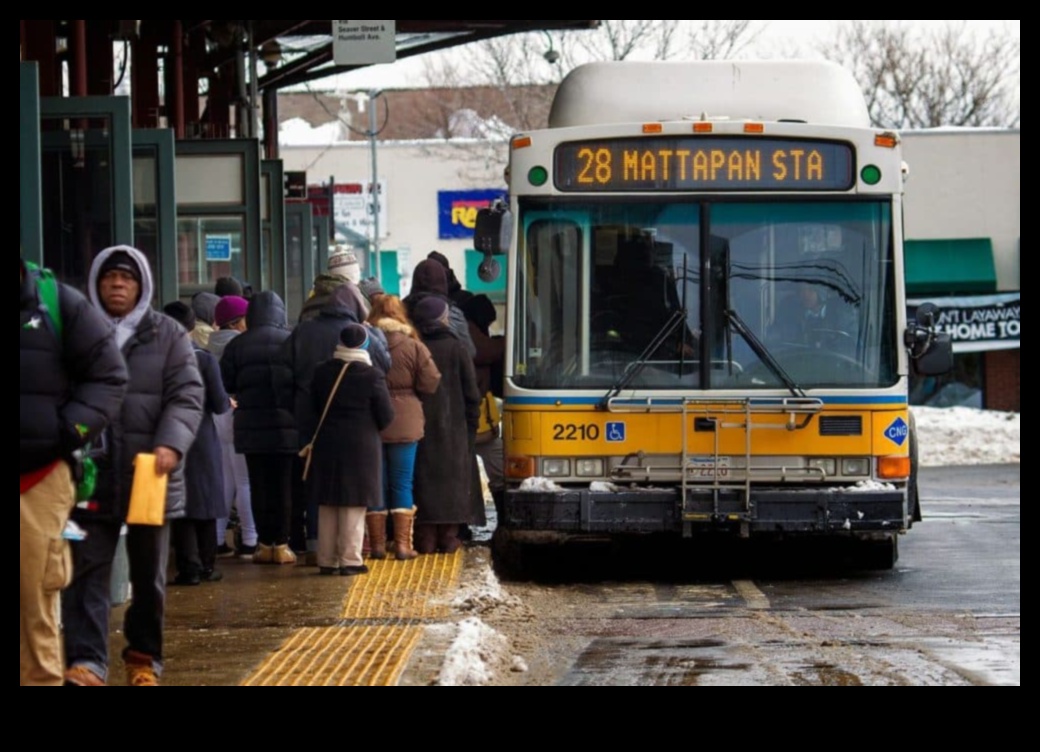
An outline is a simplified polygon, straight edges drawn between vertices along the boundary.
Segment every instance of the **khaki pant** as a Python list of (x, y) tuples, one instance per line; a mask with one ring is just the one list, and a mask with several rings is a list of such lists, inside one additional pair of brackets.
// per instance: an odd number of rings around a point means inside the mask
[(49, 474), (26, 493), (20, 495), (20, 685), (60, 686), (64, 679), (64, 665), (58, 613), (60, 591), (69, 584), (73, 572), (68, 542), (61, 536), (75, 501), (75, 488), (68, 465), (62, 461)]
[(317, 561), (320, 567), (338, 568), (345, 566), (357, 566), (363, 564), (362, 548), (365, 531), (366, 507), (319, 505)]

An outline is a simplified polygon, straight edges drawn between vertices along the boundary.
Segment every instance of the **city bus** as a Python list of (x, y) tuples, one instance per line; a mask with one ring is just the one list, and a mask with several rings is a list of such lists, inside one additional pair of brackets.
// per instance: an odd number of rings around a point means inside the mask
[(916, 433), (908, 405), (908, 372), (941, 373), (953, 366), (950, 340), (934, 328), (934, 306), (922, 305), (908, 323), (904, 288), (901, 198), (908, 170), (901, 157), (899, 133), (871, 126), (862, 91), (847, 70), (828, 61), (625, 62), (579, 65), (558, 86), (546, 129), (514, 134), (509, 144), (508, 201), (480, 214), (474, 243), (488, 258), (507, 253), (506, 347), (503, 422), (505, 493), (498, 507), (492, 551), (499, 564), (517, 567), (524, 546), (537, 541), (657, 534), (679, 538), (718, 534), (743, 539), (827, 538), (863, 568), (889, 569), (898, 557), (898, 538), (921, 518), (916, 486)]

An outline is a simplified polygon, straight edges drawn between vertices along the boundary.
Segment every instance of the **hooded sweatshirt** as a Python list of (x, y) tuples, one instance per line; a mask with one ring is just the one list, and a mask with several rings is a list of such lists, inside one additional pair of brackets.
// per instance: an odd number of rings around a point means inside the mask
[[(205, 392), (193, 347), (182, 326), (170, 317), (150, 308), (154, 285), (148, 259), (136, 248), (123, 245), (103, 249), (93, 261), (89, 273), (88, 297), (112, 324), (129, 372), (129, 383), (119, 416), (108, 428), (108, 454), (100, 461), (96, 494), (97, 508), (78, 513), (85, 516), (95, 514), (120, 520), (125, 518), (133, 479), (134, 459), (138, 453), (153, 452), (158, 445), (173, 449), (183, 458), (170, 476), (167, 489), (166, 517), (181, 517), (184, 513), (183, 460), (193, 442), (202, 418)], [(108, 256), (120, 251), (127, 253), (136, 265), (140, 274), (140, 298), (132, 311), (124, 317), (113, 317), (104, 310), (97, 288), (99, 272)]]

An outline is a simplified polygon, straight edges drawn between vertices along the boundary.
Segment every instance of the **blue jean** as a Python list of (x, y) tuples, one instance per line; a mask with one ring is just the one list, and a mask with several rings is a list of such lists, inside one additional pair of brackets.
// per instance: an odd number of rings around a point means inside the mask
[(400, 509), (411, 510), (414, 505), (413, 489), (414, 469), (418, 442), (384, 444), (383, 483), (383, 505), (368, 511), (380, 511)]

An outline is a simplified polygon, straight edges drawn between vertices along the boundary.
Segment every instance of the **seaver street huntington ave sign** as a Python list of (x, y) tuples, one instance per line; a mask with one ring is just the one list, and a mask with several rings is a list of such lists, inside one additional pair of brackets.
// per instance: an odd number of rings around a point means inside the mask
[[(955, 352), (966, 352), (1020, 348), (1020, 292), (985, 295), (928, 299), (939, 307), (937, 322), (939, 330), (950, 334)], [(916, 307), (926, 300), (908, 300), (908, 318), (912, 320)]]

